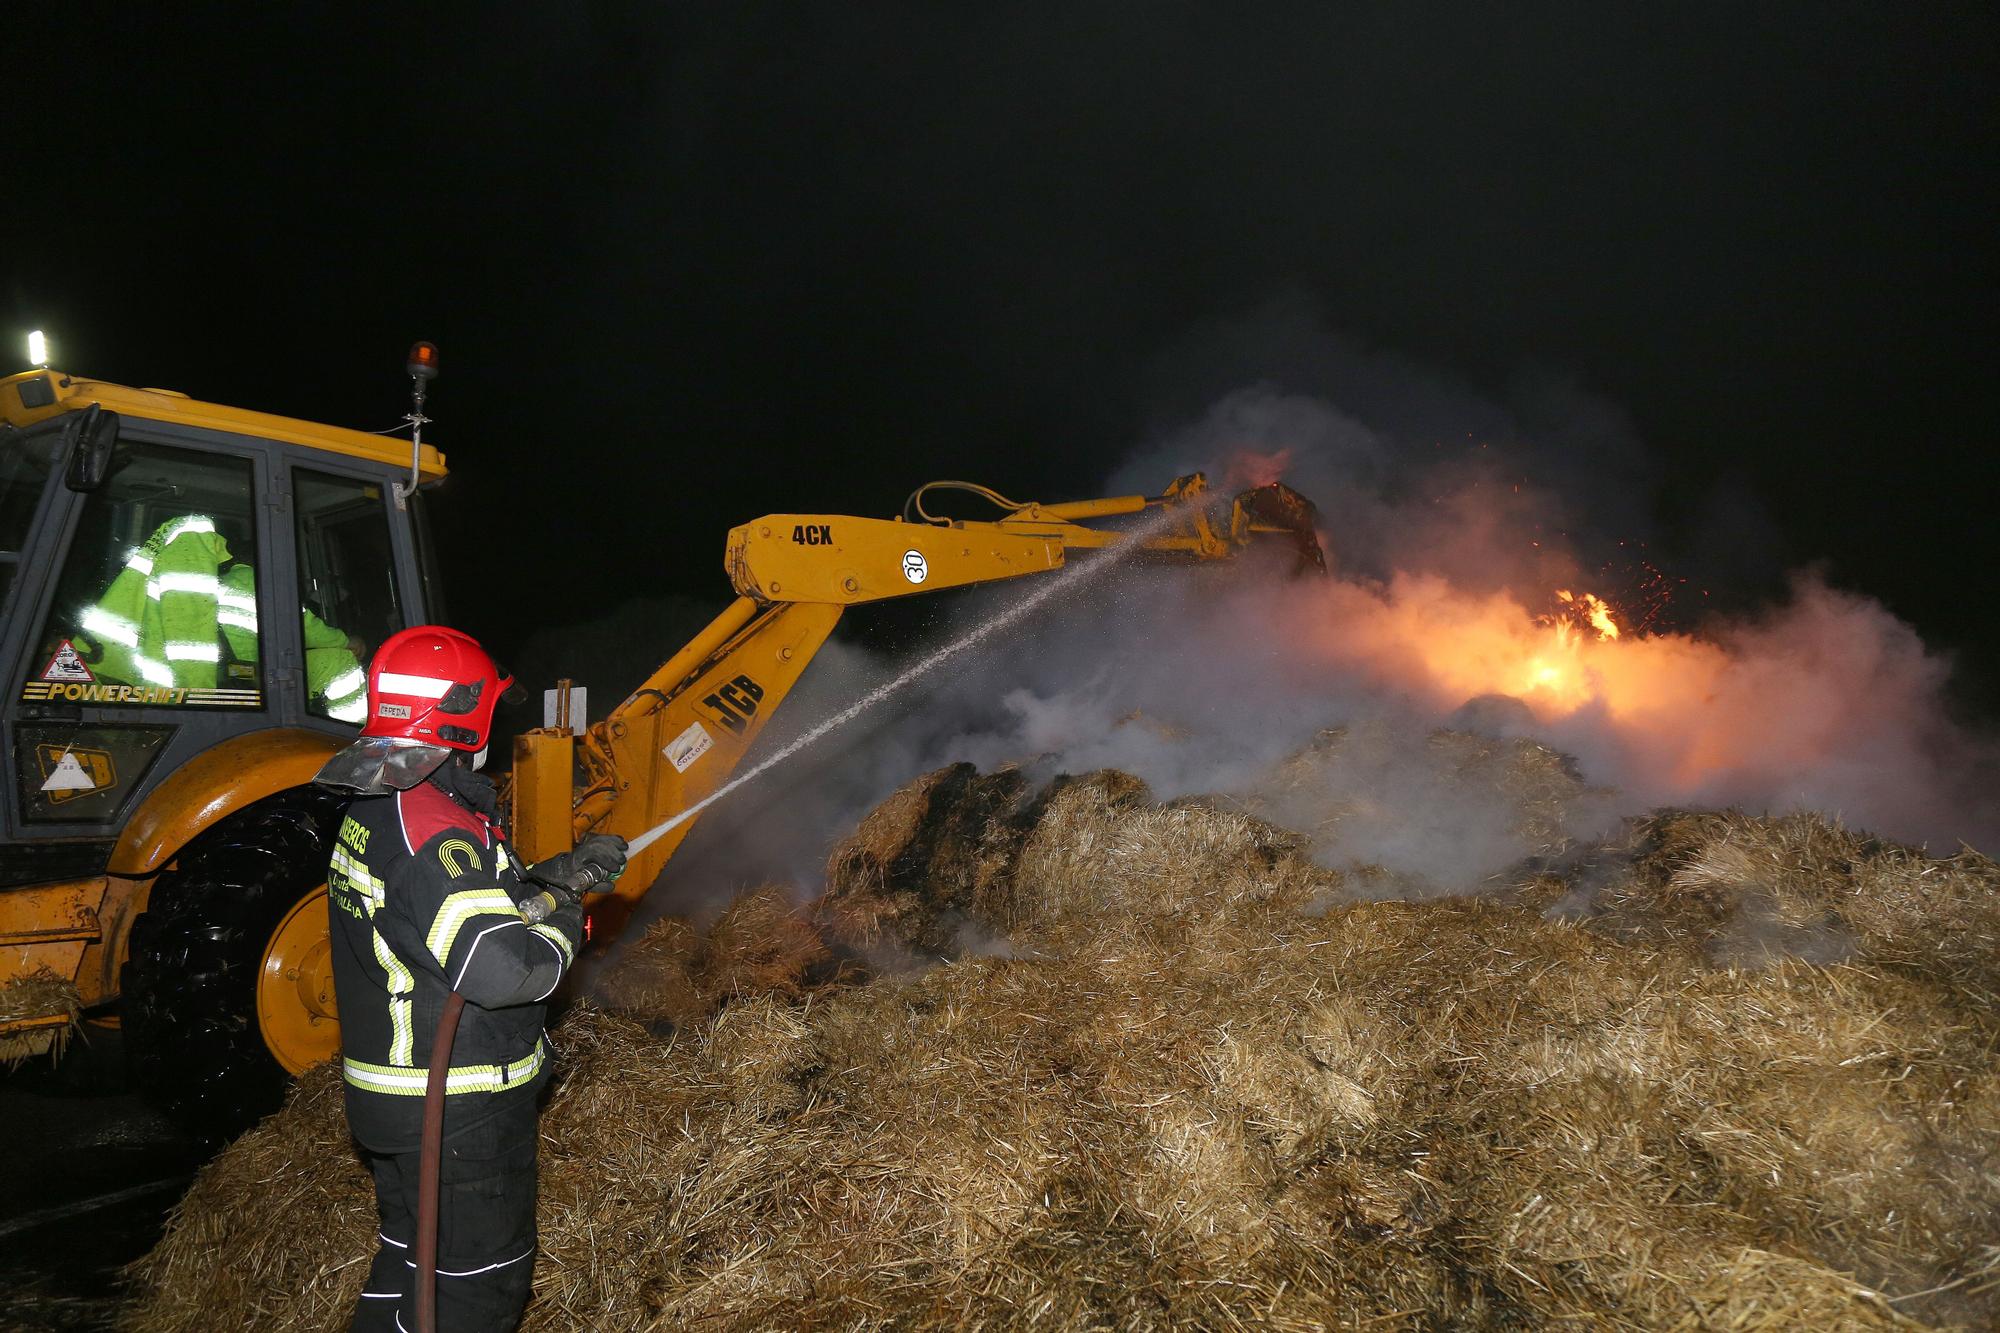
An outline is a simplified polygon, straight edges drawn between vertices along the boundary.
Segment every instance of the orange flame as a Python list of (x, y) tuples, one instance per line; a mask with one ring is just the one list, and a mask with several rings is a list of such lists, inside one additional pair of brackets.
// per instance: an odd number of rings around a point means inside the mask
[(1596, 595), (1586, 592), (1579, 595), (1560, 589), (1554, 594), (1577, 619), (1595, 630), (1600, 639), (1615, 640), (1621, 637), (1621, 630), (1614, 618), (1610, 605)]
[(1288, 639), (1316, 660), (1315, 668), (1392, 692), (1445, 717), (1481, 696), (1512, 696), (1543, 726), (1583, 725), (1613, 746), (1629, 782), (1642, 782), (1649, 800), (1712, 799), (1712, 793), (1746, 781), (1756, 793), (1775, 790), (1792, 774), (1855, 765), (1855, 699), (1865, 691), (1922, 689), (1934, 670), (1911, 634), (1868, 639), (1865, 618), (1862, 649), (1850, 654), (1826, 625), (1857, 614), (1832, 601), (1810, 610), (1812, 632), (1725, 640), (1668, 632), (1626, 633), (1614, 639), (1588, 623), (1539, 616), (1511, 594), (1469, 592), (1436, 575), (1396, 573), (1387, 582), (1329, 579), (1314, 609), (1288, 614)]
[[(1436, 724), (1517, 728), (1577, 756), (1587, 778), (1651, 806), (1687, 803), (1834, 809), (1898, 829), (1894, 837), (1958, 837), (1957, 823), (1992, 826), (1983, 777), (1976, 791), (1966, 784), (1995, 761), (1992, 743), (1954, 729), (1940, 707), (1947, 667), (1881, 604), (1802, 577), (1789, 600), (1751, 616), (1709, 621), (1701, 634), (1643, 628), (1607, 604), (1601, 609), (1622, 632), (1611, 638), (1582, 597), (1552, 598), (1561, 609), (1551, 614), (1508, 592), (1467, 589), (1438, 574), (1404, 572), (1381, 579), (1336, 576), (1257, 589), (1257, 625), (1282, 625), (1283, 665), (1308, 689), (1332, 685), (1331, 700), (1346, 700), (1357, 689)], [(1519, 708), (1485, 706), (1499, 697)]]
[(1557, 593), (1564, 609), (1556, 615), (1535, 615), (1508, 593), (1474, 594), (1456, 588), (1438, 576), (1398, 573), (1386, 585), (1340, 580), (1328, 586), (1328, 614), (1307, 618), (1306, 635), (1324, 660), (1431, 702), (1445, 712), (1479, 696), (1504, 695), (1519, 699), (1542, 723), (1558, 721), (1586, 709), (1597, 709), (1628, 738), (1650, 737), (1671, 781), (1694, 781), (1739, 743), (1748, 719), (1720, 720), (1712, 704), (1730, 665), (1726, 653), (1715, 644), (1678, 634), (1624, 635), (1609, 604), (1591, 594)]

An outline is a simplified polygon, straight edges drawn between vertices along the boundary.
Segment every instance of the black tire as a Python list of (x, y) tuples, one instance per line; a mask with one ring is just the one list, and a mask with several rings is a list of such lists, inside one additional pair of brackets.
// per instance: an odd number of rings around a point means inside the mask
[(265, 1045), (256, 1016), (256, 980), (265, 950), (279, 922), (306, 892), (325, 881), (331, 839), (345, 801), (319, 789), (299, 788), (276, 794), (229, 816), (196, 838), (157, 880), (144, 913), (133, 923), (128, 959), (121, 976), (124, 1038), (130, 1075), (137, 1090), (193, 1136), (212, 1143), (226, 1141), (277, 1107), (291, 1079)]

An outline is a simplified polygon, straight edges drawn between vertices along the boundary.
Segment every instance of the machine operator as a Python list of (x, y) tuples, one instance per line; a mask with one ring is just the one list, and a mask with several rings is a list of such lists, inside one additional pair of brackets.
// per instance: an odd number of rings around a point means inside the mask
[[(253, 667), (260, 659), (255, 571), (249, 563), (234, 558), (214, 516), (190, 512), (161, 523), (146, 542), (129, 553), (114, 578), (95, 603), (85, 608), (71, 637), (95, 678), (121, 684), (211, 688), (228, 680), (223, 671)], [(301, 607), (308, 697), (328, 716), (342, 722), (364, 722), (364, 675), (359, 665), (363, 642), (323, 622), (310, 607)]]

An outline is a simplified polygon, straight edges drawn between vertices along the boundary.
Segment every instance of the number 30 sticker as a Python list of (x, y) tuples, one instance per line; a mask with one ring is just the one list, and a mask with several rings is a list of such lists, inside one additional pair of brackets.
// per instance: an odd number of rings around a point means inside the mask
[(928, 566), (924, 556), (919, 550), (911, 549), (904, 553), (902, 561), (902, 572), (907, 581), (912, 584), (921, 584), (928, 578)]

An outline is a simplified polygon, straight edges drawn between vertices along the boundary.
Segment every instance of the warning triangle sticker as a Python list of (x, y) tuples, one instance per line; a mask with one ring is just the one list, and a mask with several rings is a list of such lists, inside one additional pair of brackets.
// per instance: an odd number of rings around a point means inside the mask
[(94, 677), (69, 640), (65, 638), (40, 675), (40, 680), (47, 682), (78, 683), (94, 683)]
[(53, 771), (41, 787), (42, 792), (84, 791), (96, 789), (96, 784), (73, 753), (65, 752), (57, 762)]

